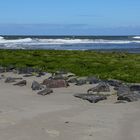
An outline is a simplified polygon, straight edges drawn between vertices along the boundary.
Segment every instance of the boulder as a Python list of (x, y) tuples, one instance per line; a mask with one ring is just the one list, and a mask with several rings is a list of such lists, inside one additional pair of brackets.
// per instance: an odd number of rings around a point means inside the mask
[(0, 66), (0, 73), (4, 73), (5, 72), (5, 68)]
[(39, 72), (36, 77), (46, 76), (45, 75), (47, 74), (44, 72)]
[(5, 83), (12, 83), (17, 81), (15, 80), (21, 80), (23, 78), (19, 78), (7, 77), (5, 81)]
[(76, 85), (79, 86), (83, 85), (87, 83), (86, 79), (80, 79), (76, 81)]
[(127, 85), (123, 85), (120, 87), (119, 88), (117, 92), (118, 100), (124, 100), (130, 102), (136, 101), (140, 99), (140, 92), (138, 91), (132, 91), (138, 89), (136, 88), (137, 89), (134, 88), (130, 89), (132, 88)]
[(26, 80), (21, 80), (23, 81), (20, 81), (14, 84), (15, 85), (20, 86), (24, 86), (28, 83), (27, 82)]
[(122, 84), (122, 81), (113, 79), (110, 79), (106, 81), (110, 86), (114, 86), (116, 88), (114, 89), (118, 89)]
[(96, 87), (91, 88), (87, 91), (88, 93), (91, 92), (99, 92), (97, 93), (102, 92), (110, 92), (110, 88), (108, 84), (104, 82), (100, 82)]
[(45, 85), (49, 88), (55, 88), (68, 87), (69, 85), (67, 81), (65, 80), (57, 80), (51, 79), (47, 79), (43, 81), (43, 85)]
[(61, 75), (69, 73), (68, 72), (64, 70), (59, 70), (61, 71), (56, 71), (56, 72), (52, 74), (56, 75)]
[(123, 100), (119, 100), (116, 102), (114, 103), (117, 104), (128, 103), (128, 101)]
[(130, 102), (138, 101), (140, 98), (140, 93), (136, 92), (138, 93), (133, 93), (133, 92), (129, 94), (124, 94), (119, 96), (118, 99), (118, 100), (122, 100)]
[(34, 75), (30, 74), (27, 74), (23, 75), (23, 77), (32, 77)]
[(128, 85), (122, 85), (118, 88), (117, 92), (117, 96), (126, 95), (127, 94), (131, 94), (131, 93), (130, 89)]
[(32, 90), (39, 90), (43, 89), (43, 85), (39, 84), (37, 81), (33, 81), (32, 85), (31, 86)]
[(88, 83), (89, 81), (89, 84), (96, 84), (100, 82), (100, 79), (99, 79), (94, 76), (90, 77), (88, 77), (87, 80)]
[(140, 91), (140, 85), (131, 85), (130, 87), (130, 91)]
[(69, 84), (70, 83), (77, 83), (77, 81), (78, 81), (76, 77), (71, 77), (67, 80)]
[(38, 70), (31, 67), (25, 67), (23, 68), (19, 68), (18, 70), (20, 75), (21, 74), (31, 74), (35, 72), (35, 73), (39, 71)]
[(53, 90), (49, 88), (47, 88), (43, 90), (38, 92), (37, 94), (40, 95), (44, 96), (49, 94), (53, 93)]
[(49, 77), (49, 79), (58, 80), (65, 80), (65, 76), (64, 78), (63, 75), (59, 74), (57, 75), (56, 75)]
[(2, 75), (0, 76), (0, 80), (3, 79), (5, 79), (5, 77), (6, 76)]
[(11, 65), (10, 65), (5, 68), (6, 72), (13, 72), (11, 71), (15, 70), (15, 66)]
[(78, 98), (80, 98), (84, 100), (87, 100), (91, 103), (96, 103), (102, 100), (106, 100), (108, 98), (104, 95), (100, 95), (88, 94), (75, 94), (74, 96)]

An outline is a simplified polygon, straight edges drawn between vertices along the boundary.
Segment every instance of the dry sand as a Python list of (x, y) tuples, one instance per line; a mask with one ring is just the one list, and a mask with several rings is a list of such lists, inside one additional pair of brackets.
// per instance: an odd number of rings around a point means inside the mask
[[(28, 78), (24, 78), (28, 80), (28, 86), (24, 87), (13, 86), (12, 84), (8, 84), (4, 83), (4, 80), (0, 80), (0, 140), (140, 140), (140, 101), (136, 102), (123, 104), (113, 104), (116, 100), (116, 96), (111, 96), (108, 100), (100, 102), (96, 104), (92, 104), (86, 101), (73, 97), (73, 94), (78, 93), (86, 93), (87, 89), (92, 85), (80, 86), (71, 86), (67, 88), (54, 89), (54, 93), (50, 95), (44, 96), (37, 95), (35, 91), (32, 91), (30, 87), (33, 80), (41, 81), (46, 77), (39, 78), (33, 77)], [(20, 77), (19, 75), (15, 75), (7, 72), (6, 77), (7, 75)]]

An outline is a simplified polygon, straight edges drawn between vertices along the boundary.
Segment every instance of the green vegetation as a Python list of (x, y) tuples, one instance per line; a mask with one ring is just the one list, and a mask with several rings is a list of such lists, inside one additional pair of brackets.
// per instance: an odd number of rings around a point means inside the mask
[(0, 65), (5, 66), (13, 65), (17, 67), (32, 67), (36, 68), (50, 72), (53, 72), (57, 70), (66, 70), (74, 73), (78, 75), (79, 76), (86, 76), (95, 75), (101, 78), (105, 79), (110, 78), (123, 80), (129, 82), (140, 82), (140, 54), (114, 53), (116, 52), (108, 53), (88, 51), (65, 51), (43, 50), (0, 50)]

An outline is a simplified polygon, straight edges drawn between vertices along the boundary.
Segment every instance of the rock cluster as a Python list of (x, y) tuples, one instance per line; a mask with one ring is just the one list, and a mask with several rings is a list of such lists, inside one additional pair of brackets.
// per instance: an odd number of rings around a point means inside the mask
[[(116, 92), (115, 96), (117, 96), (118, 103), (125, 102), (131, 102), (136, 101), (140, 99), (140, 84), (128, 84), (123, 82), (119, 80), (113, 79), (104, 80), (100, 79), (99, 78), (94, 76), (86, 77), (78, 77), (74, 74), (69, 72), (63, 71), (58, 71), (54, 73), (52, 73), (52, 76), (42, 81), (42, 83), (38, 83), (37, 81), (33, 81), (31, 87), (32, 91), (38, 91), (37, 93), (38, 95), (42, 95), (44, 96), (53, 93), (52, 87), (53, 88), (65, 88), (71, 85), (72, 84), (80, 87), (81, 86), (88, 84), (93, 85), (93, 87), (87, 90), (87, 93), (83, 94), (75, 94), (74, 96), (78, 98), (80, 98), (84, 100), (87, 100), (92, 103), (96, 103), (102, 100), (106, 100), (110, 94), (107, 93), (111, 93), (111, 88), (113, 88)], [(45, 75), (46, 73), (30, 67), (17, 69), (11, 65), (11, 66), (4, 68), (6, 67), (0, 67), (0, 73), (8, 72), (12, 72), (11, 71), (15, 73), (22, 74), (21, 78), (11, 77), (6, 77), (3, 75), (0, 76), (0, 80), (3, 79), (5, 80), (5, 83), (12, 83), (13, 85), (23, 87), (21, 86), (26, 86), (28, 81), (23, 78), (26, 78), (32, 76), (40, 77)]]

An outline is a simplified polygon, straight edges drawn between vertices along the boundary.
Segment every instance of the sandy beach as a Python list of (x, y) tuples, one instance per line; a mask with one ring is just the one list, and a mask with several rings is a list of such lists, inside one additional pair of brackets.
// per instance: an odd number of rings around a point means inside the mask
[[(36, 91), (32, 91), (31, 86), (32, 81), (35, 80), (40, 82), (47, 77), (45, 76), (40, 78), (34, 77), (23, 78), (27, 80), (27, 86), (23, 87), (13, 86), (14, 84), (4, 83), (4, 79), (0, 79), (0, 140), (72, 140), (70, 139), (77, 140), (140, 140), (140, 134), (139, 132), (140, 128), (140, 101), (130, 103), (120, 104), (115, 104), (116, 98), (115, 96), (110, 96), (108, 100), (102, 101), (96, 104), (93, 104), (88, 102), (74, 97), (73, 94), (78, 93), (86, 93), (87, 91), (93, 85), (87, 85), (79, 86), (71, 85), (70, 87), (66, 88), (53, 89), (54, 93), (46, 96), (42, 96), (38, 95)], [(21, 77), (19, 75), (6, 73), (5, 76)]]

